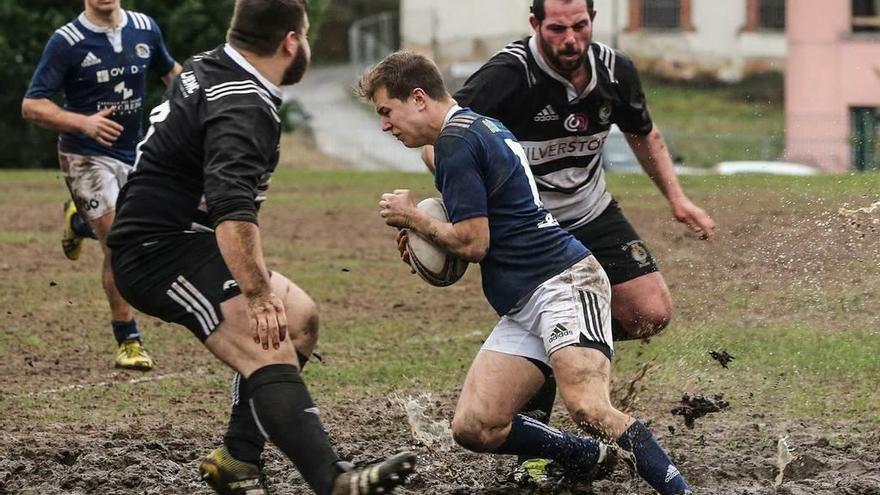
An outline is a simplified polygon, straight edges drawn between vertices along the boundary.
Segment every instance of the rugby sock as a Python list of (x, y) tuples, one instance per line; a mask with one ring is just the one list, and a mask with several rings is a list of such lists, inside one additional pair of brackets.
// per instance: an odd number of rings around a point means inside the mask
[(604, 459), (605, 449), (597, 441), (562, 432), (526, 416), (516, 415), (513, 419), (509, 435), (494, 453), (503, 454), (512, 454), (522, 456), (526, 458), (544, 458), (554, 460), (567, 469), (579, 470), (592, 468), (595, 464)]
[(71, 228), (76, 236), (83, 237), (94, 239), (98, 239), (94, 231), (88, 222), (77, 212), (71, 218), (70, 222)]
[(334, 482), (341, 471), (337, 464), (339, 460), (319, 419), (317, 410), (297, 368), (291, 365), (276, 364), (263, 367), (254, 372), (247, 380), (250, 397), (249, 401), (256, 424), (263, 435), (272, 442), (292, 461), (311, 488), (319, 495), (330, 495)]
[(688, 489), (688, 485), (679, 471), (674, 465), (666, 453), (660, 446), (651, 432), (642, 422), (636, 420), (617, 441), (618, 445), (623, 449), (634, 454), (636, 469), (639, 475), (661, 495), (675, 495), (684, 494)]
[[(549, 424), (556, 395), (556, 382), (554, 376), (550, 375), (546, 377), (544, 384), (521, 410), (521, 414), (537, 420), (544, 424)], [(531, 458), (520, 455), (517, 462), (521, 464)]]
[(250, 409), (247, 382), (240, 374), (236, 373), (233, 382), (233, 402), (227, 431), (224, 437), (224, 443), (231, 456), (241, 461), (259, 465), (261, 457), (265, 444), (265, 439), (259, 430)]
[(111, 323), (117, 344), (121, 345), (124, 341), (133, 340), (142, 340), (142, 337), (137, 326), (136, 321), (133, 319), (129, 321), (112, 321)]

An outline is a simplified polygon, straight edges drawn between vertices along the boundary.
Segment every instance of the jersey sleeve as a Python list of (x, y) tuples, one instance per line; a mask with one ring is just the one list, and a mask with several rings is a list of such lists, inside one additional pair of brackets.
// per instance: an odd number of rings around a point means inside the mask
[(170, 72), (176, 63), (166, 45), (160, 28), (154, 19), (150, 18), (152, 25), (152, 31), (155, 36), (155, 48), (152, 52), (152, 56), (150, 62), (150, 68), (158, 73), (160, 76), (164, 76)]
[(223, 104), (220, 109), (208, 109), (205, 124), (204, 151), (204, 188), (208, 214), (213, 226), (225, 221), (241, 221), (257, 223), (257, 198), (260, 186), (273, 165), (274, 154), (277, 149), (280, 129), (270, 109), (261, 102), (249, 102), (243, 97), (234, 97), (237, 101)]
[(63, 88), (69, 67), (69, 44), (56, 32), (49, 40), (44, 50), (40, 60), (35, 70), (25, 97), (31, 99), (39, 99), (50, 98)]
[(442, 195), (444, 204), (447, 210), (450, 222), (454, 224), (470, 218), (488, 216), (488, 198), (485, 182), (480, 165), (482, 161), (480, 151), (475, 140), (455, 135), (440, 136), (435, 145), (436, 173), (435, 183)]
[(640, 135), (646, 135), (654, 128), (638, 72), (632, 60), (617, 51), (617, 66), (614, 74), (618, 81), (618, 88), (621, 100), (613, 113), (613, 120), (623, 132)]
[(517, 107), (516, 99), (517, 95), (523, 94), (521, 81), (523, 77), (523, 67), (510, 55), (502, 53), (495, 56), (468, 78), (463, 87), (455, 93), (454, 98), (459, 105), (467, 107), (480, 114), (504, 121)]

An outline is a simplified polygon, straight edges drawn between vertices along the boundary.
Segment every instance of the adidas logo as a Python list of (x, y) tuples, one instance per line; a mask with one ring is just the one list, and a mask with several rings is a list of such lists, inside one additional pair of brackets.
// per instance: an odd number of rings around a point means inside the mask
[(561, 120), (559, 116), (553, 108), (552, 105), (548, 105), (543, 109), (532, 119), (536, 122), (543, 122), (556, 121)]
[(667, 472), (665, 478), (665, 483), (668, 483), (676, 477), (680, 475), (679, 471), (675, 466), (670, 464), (668, 467)]
[(102, 63), (101, 59), (100, 59), (91, 52), (88, 52), (87, 56), (84, 59), (81, 64), (81, 67), (84, 68), (90, 67)]
[(548, 342), (551, 344), (560, 339), (569, 336), (574, 333), (561, 324), (557, 324), (553, 329), (549, 337)]

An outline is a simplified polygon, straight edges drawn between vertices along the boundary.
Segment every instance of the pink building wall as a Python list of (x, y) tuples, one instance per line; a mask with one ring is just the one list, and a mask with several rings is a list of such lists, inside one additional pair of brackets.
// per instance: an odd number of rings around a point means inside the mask
[(788, 0), (786, 4), (788, 49), (786, 68), (786, 159), (817, 166), (827, 171), (841, 172), (852, 169), (850, 140), (851, 128), (850, 106), (880, 107), (880, 34), (853, 34), (851, 27), (851, 0)]

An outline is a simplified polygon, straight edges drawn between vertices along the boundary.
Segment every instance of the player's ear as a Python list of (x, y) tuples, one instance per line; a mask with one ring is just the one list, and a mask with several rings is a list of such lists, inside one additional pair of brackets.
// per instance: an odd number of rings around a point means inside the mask
[(589, 11), (589, 13), (591, 21), (595, 21), (595, 20), (597, 12), (594, 8), (594, 10)]
[(532, 28), (536, 33), (539, 31), (540, 27), (540, 22), (534, 14), (530, 14), (529, 18), (529, 22)]
[(416, 104), (419, 110), (423, 109), (427, 104), (428, 95), (426, 93), (422, 88), (414, 88), (411, 93), (411, 96)]
[(285, 36), (282, 42), (282, 46), (284, 50), (286, 55), (294, 55), (297, 51), (297, 47), (300, 42), (300, 38), (298, 37), (297, 33), (293, 31), (289, 31)]

